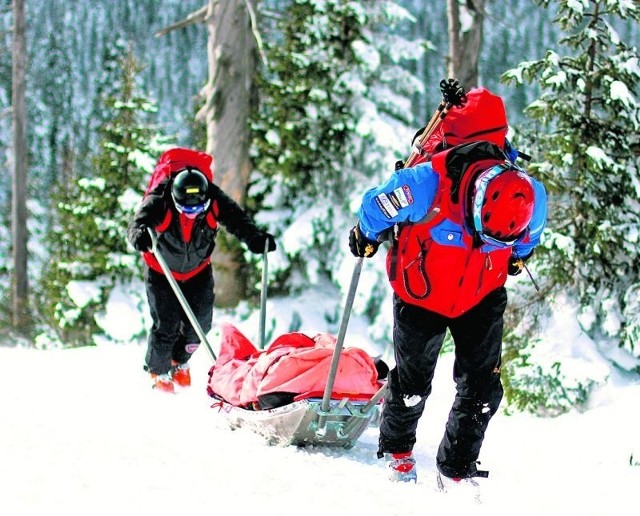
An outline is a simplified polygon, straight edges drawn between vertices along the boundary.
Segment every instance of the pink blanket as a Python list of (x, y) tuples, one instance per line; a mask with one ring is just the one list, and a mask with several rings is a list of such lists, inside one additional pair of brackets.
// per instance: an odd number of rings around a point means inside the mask
[[(233, 325), (225, 323), (222, 327), (222, 337), (219, 356), (209, 372), (208, 392), (210, 396), (222, 399), (238, 407), (258, 409), (273, 407), (273, 399), (280, 394), (289, 401), (313, 397), (322, 397), (326, 386), (337, 338), (327, 333), (322, 333), (312, 337), (296, 332), (285, 334), (277, 338), (265, 350), (259, 350)], [(343, 347), (332, 391), (332, 397), (345, 397), (368, 400), (379, 389), (378, 374), (373, 359), (361, 349), (352, 347)]]

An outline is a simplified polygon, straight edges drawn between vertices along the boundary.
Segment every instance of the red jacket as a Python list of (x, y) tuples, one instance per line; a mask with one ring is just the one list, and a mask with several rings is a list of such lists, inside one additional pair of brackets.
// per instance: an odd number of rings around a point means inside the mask
[[(136, 234), (143, 228), (151, 228), (157, 232), (157, 249), (162, 255), (175, 279), (179, 281), (185, 281), (195, 276), (210, 265), (211, 259), (216, 243), (218, 224), (224, 226), (227, 231), (246, 244), (261, 232), (241, 207), (212, 182), (213, 174), (212, 170), (213, 158), (205, 153), (182, 148), (174, 148), (164, 153), (155, 168), (143, 200), (128, 227), (129, 240), (133, 242)], [(190, 219), (178, 212), (171, 198), (171, 184), (176, 173), (186, 166), (192, 166), (203, 172), (210, 182), (208, 196), (211, 201), (209, 208), (195, 219)], [(162, 275), (163, 271), (155, 256), (149, 252), (143, 252), (143, 259), (150, 268)]]
[[(391, 285), (397, 295), (403, 300), (449, 317), (458, 317), (474, 306), (492, 291), (504, 285), (507, 279), (508, 261), (512, 252), (512, 247), (496, 247), (474, 241), (474, 235), (467, 230), (461, 200), (465, 195), (452, 195), (453, 182), (447, 175), (444, 165), (447, 152), (435, 154), (431, 165), (438, 176), (438, 188), (433, 205), (438, 208), (429, 213), (426, 222), (410, 224), (403, 227), (396, 242), (388, 254), (387, 265)], [(462, 192), (466, 190), (468, 179), (474, 173), (470, 169), (462, 179), (458, 189)], [(487, 166), (480, 162), (473, 168), (483, 170)]]
[(478, 172), (493, 166), (499, 161), (493, 154), (498, 148), (487, 142), (478, 142), (460, 146), (433, 155), (432, 162), (396, 172), (383, 186), (371, 189), (365, 194), (359, 214), (361, 227), (368, 239), (377, 238), (381, 232), (395, 223), (400, 230), (387, 256), (387, 271), (393, 291), (404, 301), (449, 317), (458, 317), (479, 303), (487, 294), (504, 285), (507, 279), (508, 263), (513, 252), (521, 257), (529, 256), (538, 243), (546, 222), (546, 195), (543, 186), (531, 177), (535, 195), (534, 216), (526, 232), (512, 244), (483, 242), (473, 229), (467, 217), (468, 185)]

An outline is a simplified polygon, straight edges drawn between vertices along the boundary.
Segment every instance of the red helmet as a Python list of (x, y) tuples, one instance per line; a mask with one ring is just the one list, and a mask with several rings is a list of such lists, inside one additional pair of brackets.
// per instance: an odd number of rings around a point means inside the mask
[(473, 206), (473, 219), (475, 229), (481, 234), (502, 242), (507, 242), (517, 239), (526, 229), (532, 218), (534, 207), (534, 191), (529, 177), (523, 171), (515, 169), (506, 169), (501, 164), (485, 171), (476, 179), (474, 191)]

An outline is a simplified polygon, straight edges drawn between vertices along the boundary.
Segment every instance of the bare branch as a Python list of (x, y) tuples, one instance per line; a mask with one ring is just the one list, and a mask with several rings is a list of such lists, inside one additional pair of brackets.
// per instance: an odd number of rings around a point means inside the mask
[(155, 33), (155, 37), (160, 37), (165, 35), (174, 30), (176, 30), (192, 24), (204, 22), (208, 9), (208, 5), (205, 6), (190, 14), (182, 20), (165, 28), (161, 29)]
[(12, 107), (8, 107), (1, 111), (0, 112), (0, 120), (8, 117), (11, 116), (12, 112)]
[(250, 0), (245, 0), (245, 4), (250, 17), (250, 21), (252, 32), (254, 36), (258, 50), (264, 65), (267, 66), (267, 60), (266, 55), (264, 52), (262, 40), (258, 29), (257, 22), (254, 10)]
[(261, 17), (264, 19), (268, 19), (281, 20), (285, 18), (285, 16), (281, 11), (277, 11), (265, 9), (261, 9)]

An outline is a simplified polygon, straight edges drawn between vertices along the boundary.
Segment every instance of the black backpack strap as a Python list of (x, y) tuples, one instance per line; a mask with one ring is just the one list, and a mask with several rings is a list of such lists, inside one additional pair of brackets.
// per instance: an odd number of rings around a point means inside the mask
[(506, 161), (507, 157), (500, 147), (488, 141), (478, 141), (457, 146), (450, 149), (447, 152), (445, 163), (447, 177), (452, 181), (452, 186), (451, 195), (453, 202), (458, 203), (459, 187), (463, 176), (468, 167), (474, 163), (482, 160), (495, 159), (501, 161)]

